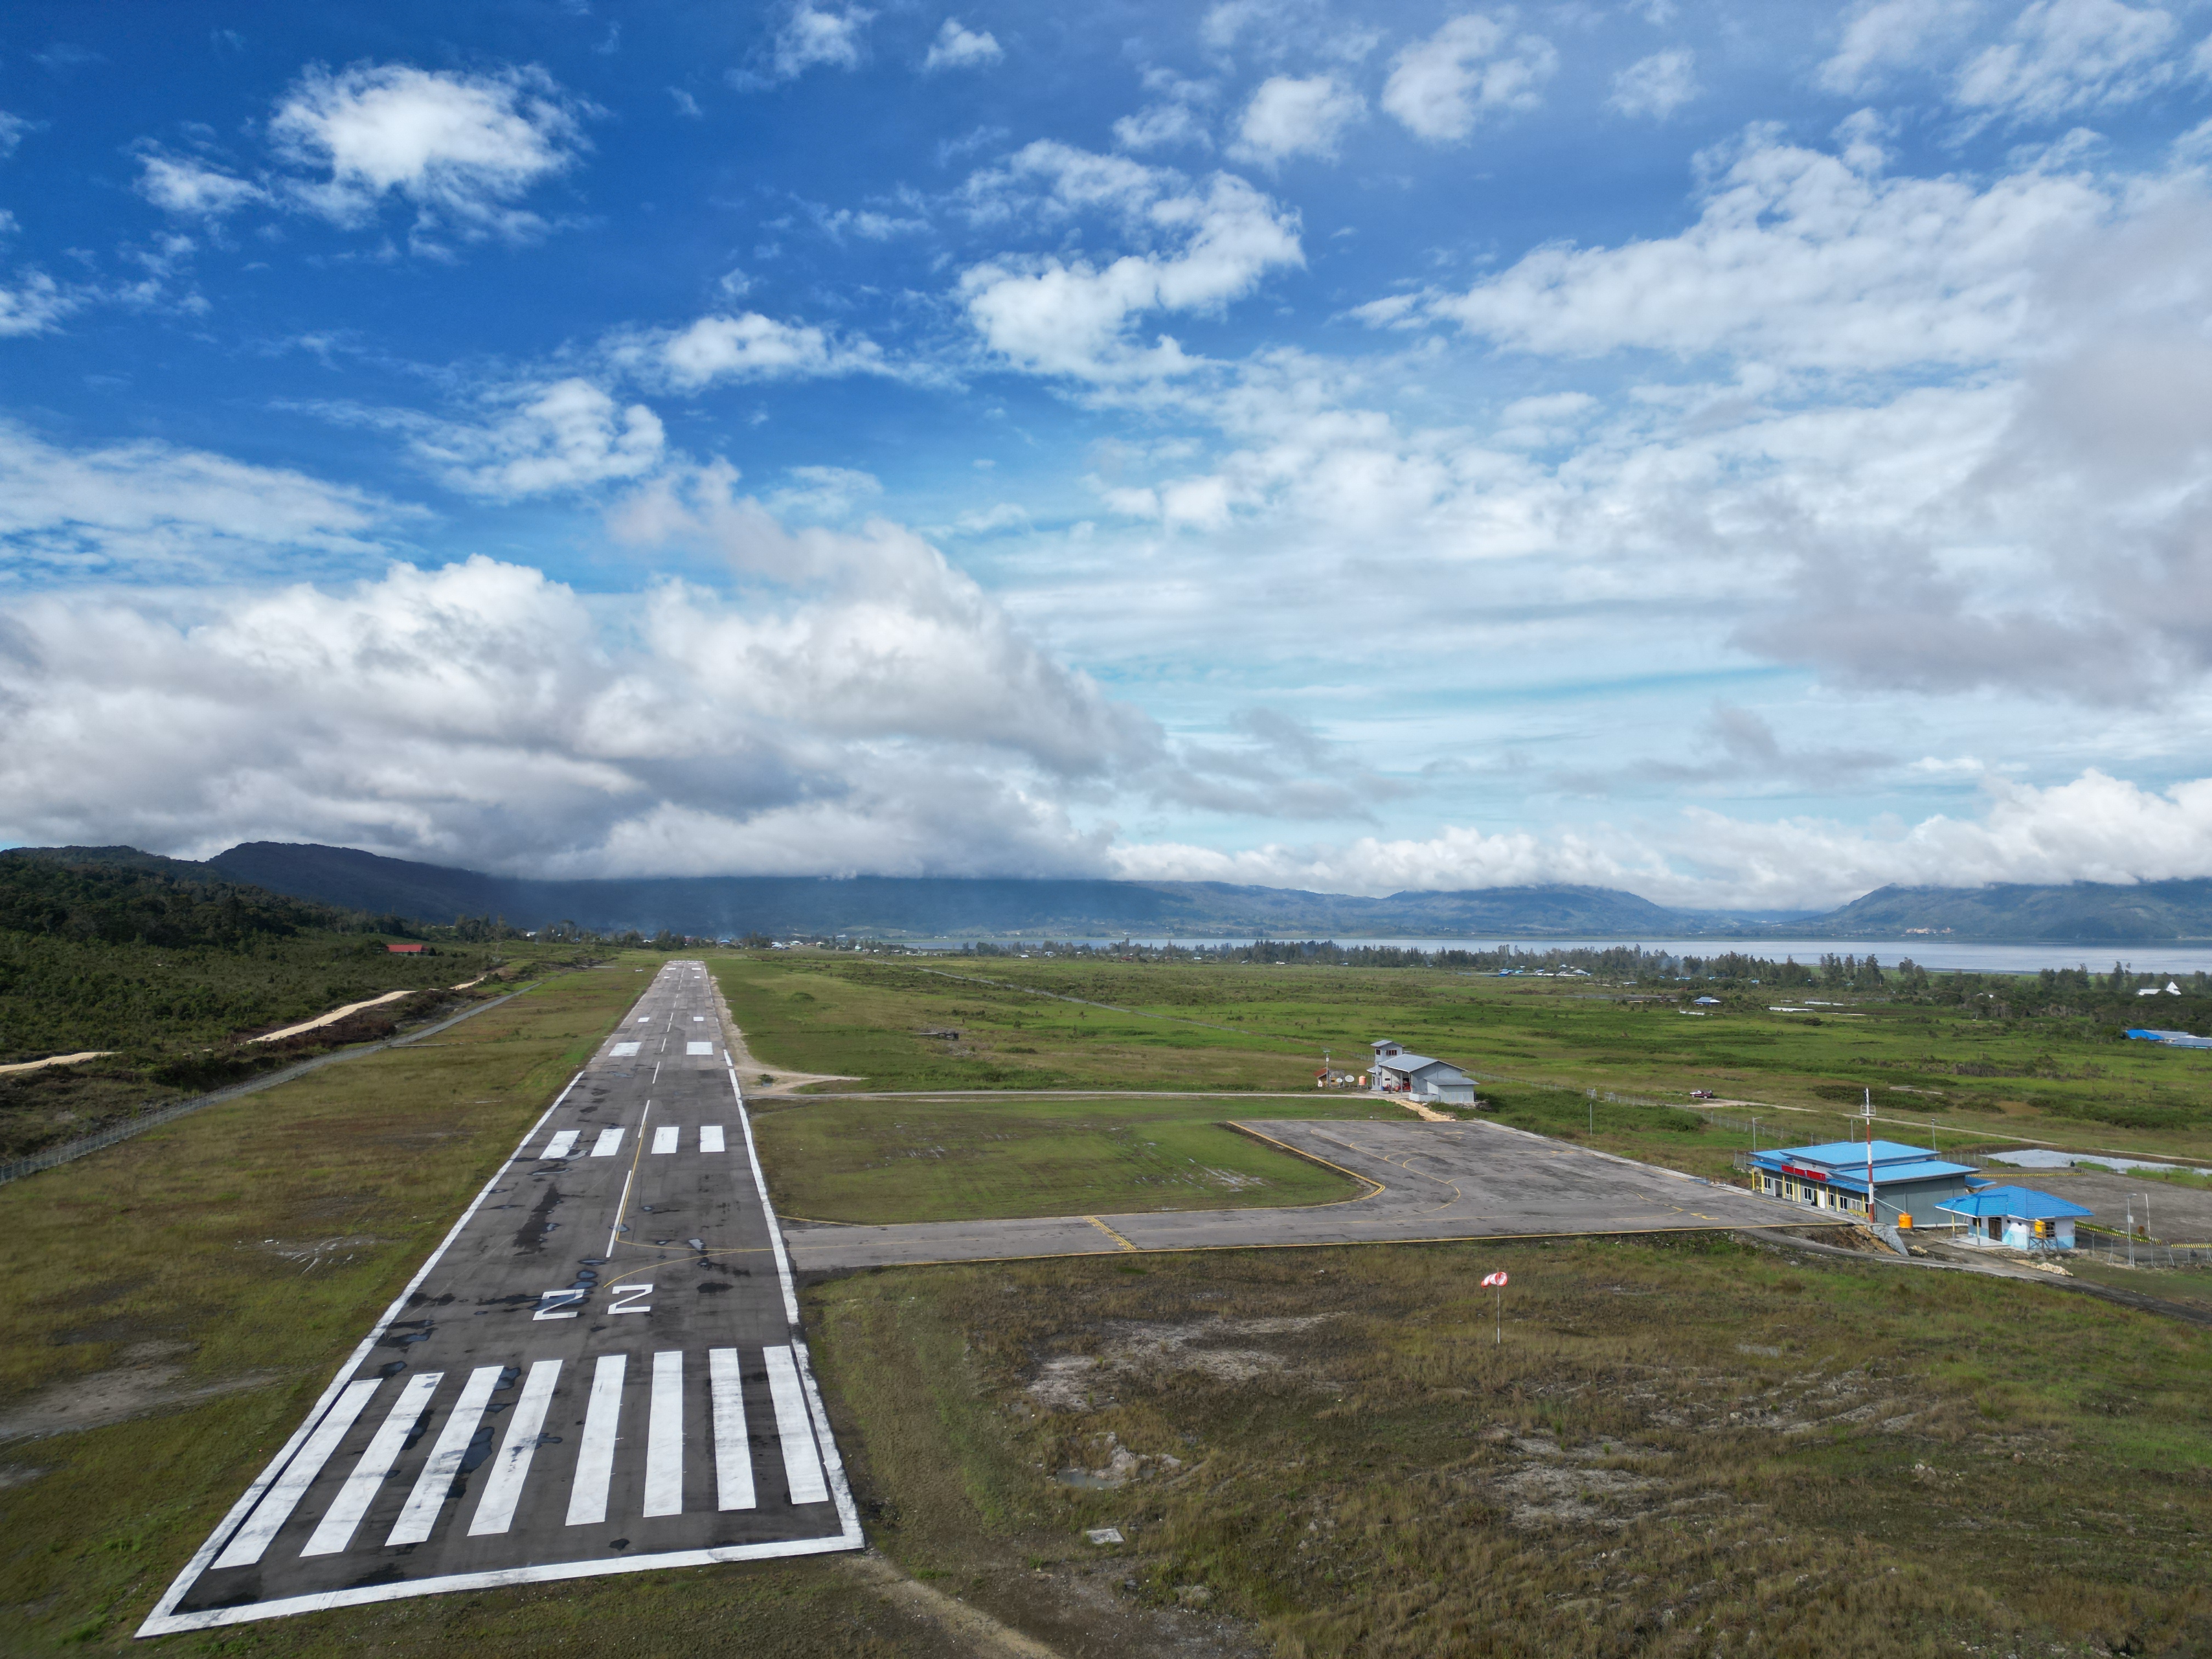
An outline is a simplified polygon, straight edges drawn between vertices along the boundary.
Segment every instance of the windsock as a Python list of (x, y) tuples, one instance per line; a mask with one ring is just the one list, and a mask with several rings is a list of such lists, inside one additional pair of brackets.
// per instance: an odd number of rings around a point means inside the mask
[(1499, 1271), (1492, 1273), (1485, 1277), (1481, 1283), (1482, 1287), (1490, 1288), (1503, 1288), (1509, 1284), (1509, 1276), (1506, 1272)]

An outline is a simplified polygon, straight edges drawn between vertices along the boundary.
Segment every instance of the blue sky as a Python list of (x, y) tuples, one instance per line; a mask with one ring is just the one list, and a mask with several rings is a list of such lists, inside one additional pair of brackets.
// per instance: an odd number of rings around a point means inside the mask
[(1015, 6), (513, 4), (318, 8), (16, 6), (0, 40), (0, 839), (209, 853), (241, 839), (317, 840), (473, 866), (571, 875), (753, 872), (1133, 875), (1371, 891), (1583, 880), (1697, 906), (1818, 907), (1893, 881), (2142, 879), (2212, 874), (2206, 731), (2212, 8), (2087, 0), (1784, 4)]

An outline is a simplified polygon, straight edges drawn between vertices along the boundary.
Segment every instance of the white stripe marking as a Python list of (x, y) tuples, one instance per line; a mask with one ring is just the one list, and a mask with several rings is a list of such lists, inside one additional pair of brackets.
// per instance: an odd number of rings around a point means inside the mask
[(711, 1056), (714, 1051), (714, 1046), (712, 1042), (686, 1042), (686, 1054), (696, 1056)]
[(213, 1565), (221, 1569), (257, 1563), (345, 1437), (382, 1380), (372, 1378), (351, 1382), (254, 1511), (249, 1522), (236, 1534)]
[(649, 1015), (639, 1017), (636, 1023), (644, 1024), (650, 1023), (653, 1017)]
[(695, 1015), (692, 1018), (694, 1023), (703, 1023), (706, 1018), (704, 1015)]
[(567, 1525), (594, 1524), (605, 1522), (621, 1406), (621, 1396), (626, 1359), (623, 1354), (600, 1355), (597, 1362), (566, 1519)]
[(613, 1157), (618, 1152), (624, 1132), (621, 1126), (613, 1126), (600, 1130), (590, 1155), (595, 1158)]
[(723, 1125), (706, 1125), (700, 1128), (700, 1151), (703, 1153), (720, 1153), (726, 1150)]
[(637, 1041), (617, 1042), (611, 1049), (611, 1056), (616, 1058), (633, 1057), (638, 1054), (641, 1047), (641, 1042)]
[(788, 1346), (764, 1349), (771, 1395), (792, 1502), (797, 1504), (825, 1501), (829, 1496), (792, 1352)]
[(757, 1500), (750, 1454), (738, 1354), (734, 1348), (712, 1348), (708, 1352), (714, 1440), (718, 1483), (717, 1507), (722, 1511), (755, 1508)]
[[(208, 1569), (229, 1526), (247, 1516), (279, 1478), (295, 1451), (312, 1437), (323, 1412), (349, 1388), (348, 1375), (368, 1358), (389, 1326), (505, 1176), (504, 1169), (493, 1173), (434, 1252), (387, 1307), (370, 1333), (363, 1338), (271, 1462), (246, 1491), (173, 1582), (140, 1628), (140, 1635), (155, 1635), (266, 1615), (258, 1610), (271, 1604), (262, 1603), (247, 1609), (219, 1609), (210, 1614), (178, 1615), (173, 1609)], [(518, 1141), (518, 1158), (586, 1074), (580, 1069)]]
[(404, 1446), (406, 1441), (442, 1378), (441, 1371), (410, 1376), (390, 1413), (383, 1422), (301, 1553), (303, 1557), (339, 1553), (347, 1549), (361, 1521)]
[(565, 1130), (556, 1133), (549, 1142), (541, 1156), (545, 1159), (562, 1159), (570, 1156), (580, 1133), (575, 1130)]
[(673, 1154), (679, 1150), (680, 1127), (674, 1126), (664, 1126), (654, 1130), (652, 1151), (654, 1154)]
[(485, 1484), (484, 1491), (469, 1528), (470, 1535), (503, 1534), (508, 1530), (532, 1460), (562, 1364), (557, 1358), (534, 1362), (526, 1381), (504, 1441)]
[(453, 1486), (503, 1367), (480, 1367), (472, 1371), (385, 1543), (391, 1547), (423, 1542), (431, 1536), (439, 1513), (453, 1492)]
[(642, 1516), (649, 1517), (683, 1513), (683, 1352), (662, 1351), (654, 1352)]

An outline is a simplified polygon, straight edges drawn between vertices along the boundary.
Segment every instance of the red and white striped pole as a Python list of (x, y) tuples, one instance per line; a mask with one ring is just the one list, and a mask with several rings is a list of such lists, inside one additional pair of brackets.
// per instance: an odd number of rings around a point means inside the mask
[(1504, 1271), (1497, 1271), (1485, 1277), (1481, 1282), (1483, 1287), (1492, 1288), (1495, 1293), (1495, 1316), (1494, 1346), (1502, 1346), (1502, 1291), (1509, 1282), (1509, 1274)]

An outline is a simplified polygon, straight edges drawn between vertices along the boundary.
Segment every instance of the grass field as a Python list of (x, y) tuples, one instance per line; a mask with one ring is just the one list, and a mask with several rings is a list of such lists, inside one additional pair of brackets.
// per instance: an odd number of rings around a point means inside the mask
[(309, 1657), (357, 1655), (726, 1654), (734, 1648), (822, 1659), (958, 1659), (965, 1650), (860, 1583), (836, 1562), (770, 1563), (738, 1571), (674, 1572), (411, 1601), (135, 1644), (130, 1633), (465, 1204), (635, 996), (660, 957), (630, 956), (607, 968), (566, 974), (419, 1047), (375, 1054), (192, 1116), (78, 1162), (0, 1188), (12, 1271), (0, 1284), (0, 1420), (33, 1400), (100, 1397), (139, 1416), (0, 1447), (0, 1654), (165, 1652)]
[[(1048, 1639), (1080, 1639), (1084, 1588), (1104, 1575), (1127, 1607), (1235, 1614), (1284, 1659), (1381, 1656), (1845, 1655), (2201, 1653), (2212, 1644), (2212, 1380), (2203, 1334), (2030, 1285), (1779, 1256), (1722, 1242), (1369, 1249), (1010, 1264), (872, 1273), (819, 1286), (809, 1297), (822, 1361), (879, 1547)], [(1509, 1268), (1502, 1347), (1480, 1273)], [(1085, 1528), (1113, 1525), (1129, 1542), (1108, 1553), (1085, 1541)]]
[[(794, 1218), (869, 1224), (1164, 1209), (1181, 1210), (1328, 1203), (1357, 1197), (1368, 1189), (1356, 1181), (1229, 1130), (1218, 1120), (1236, 1101), (1062, 1100), (1010, 1097), (1004, 1100), (899, 1101), (759, 1099), (754, 1103), (756, 1132), (779, 1212)], [(1363, 1102), (1308, 1103), (1296, 1100), (1254, 1103), (1267, 1116), (1403, 1116), (1399, 1108)]]
[[(1844, 1136), (1865, 1090), (1872, 1090), (1886, 1135), (1957, 1144), (2046, 1139), (2075, 1147), (2212, 1159), (2212, 1054), (2113, 1040), (2111, 1028), (2076, 1018), (1973, 1017), (1972, 1012), (1841, 993), (1824, 994), (1838, 1005), (1810, 1016), (1777, 1014), (1742, 997), (1696, 1018), (1647, 993), (1576, 981), (1486, 978), (1430, 970), (953, 957), (931, 963), (855, 956), (783, 954), (716, 960), (716, 974), (763, 1063), (866, 1077), (854, 1089), (1109, 1087), (1197, 1089), (1309, 1087), (1324, 1048), (1341, 1065), (1364, 1061), (1370, 1039), (1388, 1036), (1462, 1065), (1531, 1126), (1571, 1130), (1589, 1088), (1687, 1105), (1692, 1089), (1759, 1103), (1763, 1141), (1808, 1142)], [(1749, 1135), (1686, 1130), (1680, 1117), (1621, 1109), (1609, 1120), (1600, 1101), (1597, 1141), (1712, 1173)], [(957, 1030), (957, 1041), (921, 1035)]]

